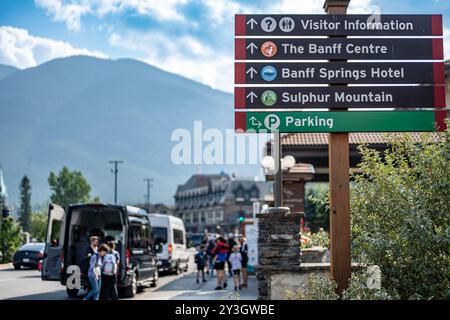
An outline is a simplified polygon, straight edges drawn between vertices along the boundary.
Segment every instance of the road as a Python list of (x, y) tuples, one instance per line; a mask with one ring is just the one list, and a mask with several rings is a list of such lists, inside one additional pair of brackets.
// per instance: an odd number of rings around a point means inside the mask
[[(166, 275), (160, 277), (156, 288), (145, 288), (142, 292), (137, 294), (133, 299), (140, 300), (156, 300), (160, 299), (164, 300), (168, 299), (179, 300), (210, 300), (231, 299), (252, 300), (256, 299), (256, 282), (254, 277), (250, 277), (249, 287), (235, 294), (233, 290), (232, 279), (228, 279), (229, 287), (225, 290), (216, 291), (214, 288), (216, 283), (214, 278), (208, 278), (208, 282), (204, 283), (196, 284), (194, 271), (189, 271), (178, 275)], [(63, 300), (68, 299), (65, 288), (57, 281), (41, 281), (40, 274), (37, 270), (22, 269), (17, 271), (11, 268), (0, 270), (0, 300), (6, 299), (23, 300)], [(193, 265), (189, 270), (194, 270)]]

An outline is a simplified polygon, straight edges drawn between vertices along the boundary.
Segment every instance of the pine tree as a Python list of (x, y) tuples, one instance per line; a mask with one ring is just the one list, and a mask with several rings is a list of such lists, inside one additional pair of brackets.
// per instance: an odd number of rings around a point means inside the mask
[(19, 218), (20, 224), (22, 228), (25, 232), (30, 232), (31, 215), (32, 211), (31, 204), (31, 186), (29, 178), (25, 175), (21, 180), (20, 189), (20, 205)]

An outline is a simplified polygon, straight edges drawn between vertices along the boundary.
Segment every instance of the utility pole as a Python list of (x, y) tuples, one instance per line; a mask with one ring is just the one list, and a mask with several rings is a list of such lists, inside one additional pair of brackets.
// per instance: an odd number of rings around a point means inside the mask
[(117, 204), (117, 186), (118, 168), (118, 164), (122, 164), (124, 162), (121, 160), (113, 160), (109, 161), (109, 163), (114, 164), (114, 169), (111, 169), (111, 172), (114, 173), (115, 177), (114, 190), (114, 204)]
[(152, 178), (144, 178), (146, 179), (142, 179), (147, 183), (147, 189), (146, 202), (147, 212), (150, 213), (150, 190), (153, 186), (152, 182), (155, 180)]
[(282, 155), (281, 134), (277, 130), (274, 134), (274, 150), (273, 155), (274, 153), (275, 167), (274, 188), (274, 192), (275, 208), (279, 208), (283, 206), (283, 181), (282, 172), (281, 159)]

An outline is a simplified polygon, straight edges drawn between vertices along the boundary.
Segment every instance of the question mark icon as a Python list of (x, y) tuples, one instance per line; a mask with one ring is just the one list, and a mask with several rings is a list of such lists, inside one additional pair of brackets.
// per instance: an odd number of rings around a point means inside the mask
[(273, 32), (276, 28), (277, 24), (274, 18), (270, 17), (266, 17), (262, 20), (261, 24), (261, 28), (266, 32)]

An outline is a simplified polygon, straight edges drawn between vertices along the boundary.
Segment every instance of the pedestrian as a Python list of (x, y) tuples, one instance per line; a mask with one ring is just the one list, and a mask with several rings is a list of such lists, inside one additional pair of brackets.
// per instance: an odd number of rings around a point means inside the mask
[(216, 241), (216, 245), (212, 253), (214, 258), (213, 261), (217, 276), (217, 287), (214, 289), (216, 290), (226, 289), (227, 285), (225, 273), (225, 263), (227, 260), (228, 249), (228, 245), (223, 237), (219, 237)]
[(200, 245), (198, 252), (195, 255), (195, 262), (197, 266), (197, 273), (196, 282), (198, 285), (200, 276), (201, 273), (203, 283), (204, 282), (206, 282), (204, 268), (205, 270), (205, 266), (207, 259), (207, 258), (205, 250), (205, 245)]
[[(96, 236), (91, 236), (89, 239), (89, 246), (86, 248), (82, 262), (81, 269), (82, 274), (87, 278), (88, 278), (88, 274), (90, 266), (90, 260), (93, 254), (97, 253), (99, 242), (99, 238)], [(89, 280), (87, 280), (87, 288), (88, 292), (91, 289)]]
[(231, 268), (233, 275), (234, 289), (235, 291), (243, 289), (242, 288), (241, 281), (240, 272), (242, 268), (242, 257), (240, 252), (239, 251), (239, 246), (237, 245), (233, 247), (232, 252), (229, 258), (229, 260), (231, 264)]
[(228, 238), (228, 246), (229, 250), (228, 251), (227, 260), (228, 270), (230, 277), (233, 277), (231, 262), (230, 262), (229, 258), (231, 254), (233, 249), (237, 244), (236, 240), (234, 239), (234, 235), (233, 233), (229, 233)]
[(103, 300), (118, 300), (117, 283), (117, 277), (120, 264), (120, 255), (115, 249), (115, 244), (114, 240), (111, 240), (107, 243), (110, 249), (103, 259), (102, 268), (102, 275), (100, 299)]
[(214, 263), (213, 261), (214, 257), (212, 253), (216, 245), (216, 236), (214, 235), (210, 235), (208, 241), (206, 248), (206, 251), (208, 259), (208, 265), (207, 274), (209, 274), (211, 278), (214, 276)]
[(103, 257), (109, 252), (109, 248), (105, 243), (99, 247), (98, 252), (93, 254), (90, 259), (88, 274), (88, 278), (90, 285), (90, 289), (87, 294), (84, 300), (99, 300), (100, 291), (101, 285), (101, 274), (102, 274), (101, 270)]
[(242, 258), (242, 262), (241, 260), (242, 266), (242, 277), (243, 281), (242, 286), (246, 288), (247, 286), (248, 288), (248, 275), (247, 266), (249, 258), (248, 257), (248, 245), (245, 237), (241, 237), (239, 238), (240, 246), (240, 251)]

